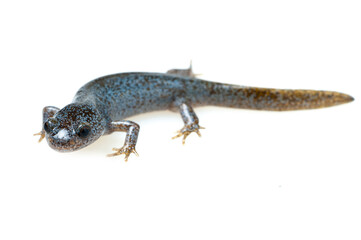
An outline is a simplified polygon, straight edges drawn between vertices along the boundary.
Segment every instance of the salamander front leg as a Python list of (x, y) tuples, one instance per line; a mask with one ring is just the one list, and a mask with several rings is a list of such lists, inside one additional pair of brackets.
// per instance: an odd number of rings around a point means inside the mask
[(44, 139), (45, 135), (44, 125), (48, 118), (53, 117), (60, 109), (56, 107), (51, 106), (47, 106), (43, 108), (43, 112), (42, 129), (39, 133), (34, 134), (34, 136), (40, 135), (40, 139), (37, 141), (40, 142)]
[(203, 129), (205, 128), (199, 126), (199, 120), (191, 106), (185, 103), (183, 103), (179, 105), (179, 109), (184, 123), (184, 127), (180, 130), (179, 130), (177, 135), (172, 138), (173, 139), (183, 136), (183, 138), (182, 143), (185, 144), (185, 141), (189, 134), (193, 133), (191, 132), (196, 132), (200, 138), (201, 135), (199, 129)]
[(115, 151), (115, 153), (109, 154), (106, 156), (115, 156), (123, 154), (125, 155), (125, 161), (127, 161), (131, 153), (135, 153), (138, 157), (138, 154), (135, 149), (136, 144), (140, 128), (138, 124), (134, 122), (130, 121), (117, 121), (115, 122), (111, 122), (111, 124), (110, 128), (111, 132), (117, 131), (126, 132), (125, 142), (124, 143), (123, 147), (119, 148), (113, 148), (113, 151)]

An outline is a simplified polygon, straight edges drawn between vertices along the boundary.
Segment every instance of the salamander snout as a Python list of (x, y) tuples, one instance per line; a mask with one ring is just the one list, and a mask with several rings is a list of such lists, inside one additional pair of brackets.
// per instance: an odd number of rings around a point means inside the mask
[[(54, 149), (60, 151), (70, 151), (75, 150), (77, 149), (76, 138), (74, 135), (72, 130), (64, 128), (60, 129), (51, 129), (45, 130), (47, 133), (47, 140), (49, 145)], [(48, 129), (46, 127), (46, 122), (44, 125), (44, 129)]]
[(44, 123), (43, 128), (46, 133), (47, 141), (50, 147), (57, 151), (66, 152), (78, 150), (90, 144), (99, 138), (104, 133), (104, 126), (102, 118), (96, 109), (90, 105), (80, 104), (70, 104), (62, 109), (53, 116), (47, 119)]

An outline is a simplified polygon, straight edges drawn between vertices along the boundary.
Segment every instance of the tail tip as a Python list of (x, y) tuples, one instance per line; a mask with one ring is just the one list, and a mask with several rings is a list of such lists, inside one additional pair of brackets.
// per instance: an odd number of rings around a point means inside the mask
[(355, 100), (354, 97), (350, 96), (352, 95), (344, 94), (344, 99), (345, 103), (351, 102)]

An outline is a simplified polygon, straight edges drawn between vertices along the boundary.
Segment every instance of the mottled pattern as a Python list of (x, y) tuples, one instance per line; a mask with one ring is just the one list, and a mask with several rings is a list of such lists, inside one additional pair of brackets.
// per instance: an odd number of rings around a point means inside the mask
[(76, 95), (74, 102), (90, 102), (94, 104), (108, 117), (113, 120), (117, 120), (126, 118), (130, 116), (149, 111), (169, 109), (179, 98), (183, 99), (193, 106), (200, 106), (211, 105), (249, 109), (270, 110), (282, 111), (287, 110), (296, 110), (326, 107), (348, 102), (354, 100), (348, 95), (336, 92), (326, 91), (302, 90), (286, 90), (245, 87), (206, 81), (198, 79), (158, 73), (124, 73), (107, 76), (97, 79), (87, 84), (80, 89)]
[(125, 143), (123, 147), (121, 148), (113, 148), (114, 152), (116, 153), (108, 154), (108, 156), (116, 156), (122, 154), (126, 155), (125, 156), (125, 157), (126, 162), (128, 158), (131, 153), (135, 153), (137, 156), (137, 153), (135, 149), (140, 128), (138, 124), (134, 122), (130, 121), (117, 121), (111, 123), (111, 131), (123, 131), (127, 132), (125, 139)]
[[(151, 111), (172, 109), (180, 112), (185, 125), (176, 137), (183, 136), (183, 144), (186, 137), (193, 131), (199, 134), (199, 121), (192, 107), (209, 105), (250, 109), (280, 111), (319, 108), (331, 106), (349, 102), (353, 100), (351, 96), (342, 93), (327, 91), (303, 90), (287, 90), (246, 87), (213, 82), (197, 79), (190, 68), (181, 70), (177, 69), (170, 70), (166, 74), (158, 73), (143, 73), (139, 72), (115, 74), (99, 78), (88, 83), (78, 90), (74, 98), (73, 103), (60, 110), (54, 107), (45, 107), (43, 117), (44, 127), (40, 133), (41, 139), (46, 134), (49, 145), (53, 148), (60, 151), (71, 151), (79, 149), (88, 145), (104, 134), (109, 134), (115, 131), (124, 131), (128, 133), (123, 147), (114, 149), (116, 152), (110, 155), (125, 154), (126, 160), (131, 152), (135, 152), (135, 147), (139, 131), (139, 124), (123, 120), (137, 114)], [(85, 133), (89, 135), (84, 137)]]
[(182, 119), (184, 123), (184, 127), (180, 130), (179, 130), (177, 135), (173, 137), (173, 139), (184, 136), (183, 137), (182, 143), (184, 144), (186, 139), (188, 135), (194, 132), (198, 134), (198, 136), (202, 136), (201, 135), (199, 130), (204, 128), (199, 126), (199, 120), (195, 113), (193, 109), (189, 104), (185, 103), (180, 103), (179, 106), (179, 110), (181, 114)]
[[(49, 129), (46, 135), (49, 146), (56, 150), (64, 152), (77, 150), (86, 146), (87, 146), (99, 138), (105, 131), (105, 126), (106, 124), (103, 117), (99, 113), (92, 105), (82, 104), (69, 104), (62, 109), (55, 112), (53, 107), (45, 107), (43, 111), (44, 112), (43, 121), (45, 126), (46, 123)], [(90, 127), (90, 131), (87, 137), (83, 138), (77, 135), (79, 128), (85, 125)], [(43, 128), (42, 132), (45, 133), (46, 129)], [(49, 115), (49, 112), (53, 114)]]

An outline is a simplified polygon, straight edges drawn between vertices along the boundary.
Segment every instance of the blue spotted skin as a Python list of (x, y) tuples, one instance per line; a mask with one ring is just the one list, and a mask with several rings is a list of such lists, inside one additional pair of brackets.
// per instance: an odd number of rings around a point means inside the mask
[(103, 135), (118, 131), (127, 132), (123, 148), (114, 148), (114, 153), (109, 156), (124, 154), (126, 161), (131, 153), (136, 153), (135, 148), (140, 128), (138, 124), (124, 119), (137, 114), (158, 110), (176, 110), (180, 112), (185, 125), (175, 137), (183, 137), (183, 143), (188, 135), (193, 132), (199, 134), (199, 121), (192, 107), (209, 105), (250, 109), (280, 111), (319, 108), (336, 105), (352, 101), (352, 97), (346, 94), (329, 91), (301, 90), (289, 90), (246, 87), (206, 81), (196, 78), (191, 68), (182, 70), (177, 69), (169, 70), (166, 74), (160, 73), (143, 73), (139, 72), (114, 74), (96, 79), (88, 83), (78, 90), (72, 102), (61, 110), (55, 107), (45, 107), (43, 111), (43, 130), (37, 135), (41, 135), (40, 140), (46, 137), (48, 143), (53, 149), (64, 152), (77, 150), (89, 145)]

